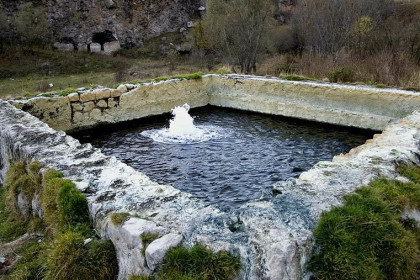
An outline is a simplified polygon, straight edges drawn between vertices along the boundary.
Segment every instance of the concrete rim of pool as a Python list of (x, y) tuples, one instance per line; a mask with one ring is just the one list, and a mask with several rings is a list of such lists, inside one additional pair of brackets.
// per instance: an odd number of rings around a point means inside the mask
[[(340, 204), (343, 196), (379, 177), (395, 178), (399, 176), (395, 169), (397, 163), (419, 163), (420, 115), (416, 110), (420, 104), (420, 93), (399, 90), (309, 82), (294, 82), (271, 78), (231, 75), (207, 75), (197, 80), (174, 80), (138, 85), (126, 84), (114, 89), (101, 88), (88, 91), (82, 90), (64, 97), (38, 98), (11, 102), (0, 101), (1, 177), (2, 181), (11, 160), (38, 160), (47, 166), (64, 172), (65, 176), (76, 181), (77, 186), (88, 198), (91, 215), (100, 234), (114, 243), (119, 261), (119, 279), (126, 279), (128, 275), (149, 274), (157, 263), (148, 262), (141, 253), (142, 245), (140, 235), (145, 232), (159, 233), (160, 238), (170, 235), (179, 236), (183, 245), (202, 244), (215, 251), (224, 250), (241, 257), (243, 268), (240, 275), (244, 279), (298, 279), (308, 276), (305, 265), (310, 256), (313, 241), (311, 230), (323, 211)], [(188, 195), (169, 186), (157, 184), (144, 175), (111, 157), (106, 156), (88, 144), (81, 145), (78, 141), (58, 130), (73, 131), (101, 124), (118, 122), (166, 112), (173, 107), (187, 102), (194, 107), (210, 104), (219, 106), (286, 116), (383, 131), (363, 145), (353, 149), (348, 154), (336, 156), (331, 162), (320, 162), (296, 179), (278, 183), (274, 188), (277, 194), (267, 201), (253, 202), (244, 205), (233, 216), (191, 199)], [(109, 222), (109, 212), (123, 212), (137, 213), (122, 226), (116, 226)]]

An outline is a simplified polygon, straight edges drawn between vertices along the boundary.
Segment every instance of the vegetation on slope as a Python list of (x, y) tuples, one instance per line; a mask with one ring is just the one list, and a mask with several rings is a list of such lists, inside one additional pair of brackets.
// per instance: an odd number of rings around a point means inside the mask
[[(32, 95), (36, 92), (56, 91), (71, 87), (90, 87), (98, 85), (111, 86), (122, 81), (143, 80), (161, 76), (171, 76), (194, 72), (216, 72), (220, 69), (230, 69), (222, 72), (238, 72), (277, 76), (303, 76), (326, 81), (400, 87), (408, 89), (420, 89), (420, 6), (417, 0), (398, 1), (390, 0), (342, 0), (260, 1), (241, 0), (223, 1), (208, 0), (205, 16), (195, 21), (195, 26), (183, 33), (175, 32), (161, 35), (148, 41), (138, 49), (122, 50), (110, 56), (78, 52), (61, 52), (51, 50), (51, 43), (60, 39), (53, 38), (42, 12), (44, 3), (39, 3), (31, 8), (31, 2), (24, 4), (12, 25), (16, 25), (16, 38), (0, 38), (0, 98), (28, 95)], [(176, 49), (184, 41), (192, 38), (195, 44), (190, 43), (192, 50)], [(10, 24), (0, 6), (0, 28)]]
[(420, 230), (416, 221), (403, 216), (405, 210), (420, 210), (420, 168), (414, 167), (400, 166), (399, 170), (403, 175), (412, 180), (412, 182), (405, 183), (393, 180), (379, 179), (362, 188), (358, 189), (355, 193), (345, 196), (343, 206), (334, 208), (323, 215), (314, 232), (318, 249), (312, 259), (310, 266), (317, 279), (417, 279), (420, 274), (419, 268), (420, 262)]
[[(40, 174), (42, 166), (39, 162), (33, 162), (28, 165), (21, 161), (12, 164), (6, 175), (5, 186), (0, 189), (0, 243), (14, 240), (26, 233), (36, 232), (41, 239), (30, 239), (19, 248), (17, 253), (20, 257), (13, 263), (10, 271), (5, 275), (3, 279), (88, 279), (93, 277), (97, 279), (115, 279), (118, 272), (118, 267), (114, 248), (111, 242), (98, 239), (95, 235), (88, 211), (87, 200), (70, 180), (63, 179), (61, 172), (49, 169)], [(44, 212), (41, 218), (32, 214), (33, 209), (29, 206), (30, 202), (37, 195)], [(18, 196), (29, 203), (27, 208), (18, 207)]]

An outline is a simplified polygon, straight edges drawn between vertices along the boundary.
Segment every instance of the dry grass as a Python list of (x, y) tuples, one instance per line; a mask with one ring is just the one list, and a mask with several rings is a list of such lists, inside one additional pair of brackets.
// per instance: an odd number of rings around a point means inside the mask
[[(0, 55), (0, 99), (7, 99), (34, 96), (43, 92), (61, 91), (67, 88), (92, 87), (99, 85), (110, 87), (125, 81), (150, 79), (161, 76), (172, 76), (203, 71), (207, 70), (199, 59), (182, 57), (171, 57), (149, 58), (141, 57), (135, 58), (123, 57), (118, 55), (114, 57), (88, 54), (55, 52), (48, 50), (36, 50), (29, 53), (10, 50), (10, 53)], [(47, 60), (49, 64), (47, 75), (45, 69), (41, 67)]]
[(400, 52), (395, 54), (391, 51), (384, 50), (384, 51), (362, 58), (352, 53), (343, 51), (333, 55), (323, 55), (318, 53), (306, 52), (301, 55), (284, 54), (265, 58), (259, 66), (257, 74), (262, 75), (281, 76), (293, 74), (313, 78), (319, 80), (331, 80), (331, 77), (338, 71), (345, 69), (352, 73), (350, 80), (339, 82), (351, 82), (362, 83), (372, 85), (382, 85), (405, 88), (415, 89), (420, 90), (420, 67), (409, 54)]

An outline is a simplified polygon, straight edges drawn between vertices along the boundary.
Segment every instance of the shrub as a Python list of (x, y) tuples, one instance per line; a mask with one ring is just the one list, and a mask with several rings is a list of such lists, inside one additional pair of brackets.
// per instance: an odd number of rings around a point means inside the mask
[(420, 185), (380, 179), (373, 182), (368, 186), (357, 190), (355, 194), (345, 196), (343, 206), (334, 208), (323, 215), (315, 229), (314, 233), (319, 249), (311, 260), (310, 267), (314, 272), (317, 279), (416, 279), (417, 268), (420, 263), (419, 258), (419, 232), (410, 227), (408, 222), (401, 219), (401, 213), (406, 207), (419, 208), (420, 204)]
[(355, 78), (355, 74), (353, 70), (350, 68), (346, 67), (342, 67), (335, 70), (331, 73), (330, 73), (329, 77), (328, 77), (331, 82), (341, 82), (345, 83), (350, 82), (354, 82)]
[(158, 279), (172, 280), (181, 279), (187, 280), (192, 279), (205, 279), (209, 280), (224, 279), (233, 279), (236, 277), (241, 266), (239, 258), (231, 256), (228, 252), (222, 252), (214, 253), (200, 245), (198, 245), (188, 249), (183, 247), (171, 248), (168, 252), (157, 275)]

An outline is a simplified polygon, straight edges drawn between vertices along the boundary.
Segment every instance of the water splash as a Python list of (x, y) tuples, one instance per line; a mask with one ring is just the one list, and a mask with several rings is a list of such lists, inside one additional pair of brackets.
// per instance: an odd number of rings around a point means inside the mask
[(170, 111), (173, 117), (170, 121), (169, 128), (158, 129), (154, 129), (141, 132), (141, 135), (152, 139), (157, 142), (166, 143), (176, 143), (189, 144), (198, 143), (214, 139), (225, 137), (230, 134), (227, 130), (217, 126), (211, 125), (194, 125), (194, 119), (188, 112), (190, 107), (187, 103), (181, 106), (177, 106)]

